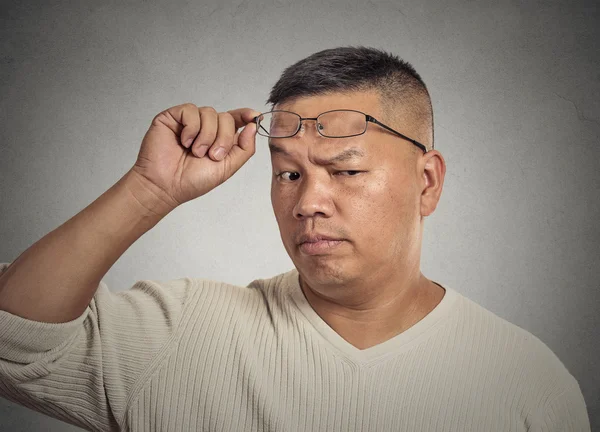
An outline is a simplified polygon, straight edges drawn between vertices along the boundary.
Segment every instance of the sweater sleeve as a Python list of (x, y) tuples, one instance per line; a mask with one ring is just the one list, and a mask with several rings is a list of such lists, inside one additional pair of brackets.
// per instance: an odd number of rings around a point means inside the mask
[(547, 402), (536, 420), (529, 429), (530, 432), (560, 432), (564, 431), (577, 432), (590, 432), (591, 427), (584, 398), (578, 383), (575, 378), (569, 375), (570, 380), (566, 388), (557, 396)]
[[(77, 426), (90, 430), (107, 431), (120, 430), (129, 403), (150, 369), (166, 355), (169, 342), (175, 338), (184, 307), (192, 292), (193, 281), (187, 278), (159, 284), (152, 281), (138, 281), (128, 290), (112, 293), (102, 281), (86, 310), (76, 319), (63, 323), (48, 323), (29, 320), (0, 310), (0, 396), (26, 407)], [(9, 264), (0, 264), (0, 273), (7, 268)]]

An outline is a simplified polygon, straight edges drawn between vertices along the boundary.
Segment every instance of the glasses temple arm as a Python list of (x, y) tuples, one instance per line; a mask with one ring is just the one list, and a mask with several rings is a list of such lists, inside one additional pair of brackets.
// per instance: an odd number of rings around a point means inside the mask
[(427, 150), (425, 146), (417, 141), (406, 136), (396, 131), (382, 123), (373, 117), (369, 115), (366, 115), (368, 121), (372, 122), (379, 125), (380, 126), (406, 140), (407, 140), (415, 145), (420, 148), (423, 152), (427, 152)]
[(264, 131), (268, 136), (269, 132), (259, 123), (258, 118), (258, 116), (252, 119), (251, 122), (256, 123), (258, 127)]

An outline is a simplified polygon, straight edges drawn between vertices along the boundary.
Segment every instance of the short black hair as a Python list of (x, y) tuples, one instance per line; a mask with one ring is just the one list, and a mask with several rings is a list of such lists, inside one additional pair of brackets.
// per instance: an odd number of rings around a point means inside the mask
[(379, 93), (382, 104), (388, 118), (394, 118), (394, 112), (401, 105), (408, 106), (416, 116), (431, 127), (431, 139), (424, 143), (429, 149), (433, 148), (433, 113), (430, 96), (424, 81), (411, 64), (388, 52), (374, 48), (361, 46), (355, 47), (350, 46), (327, 49), (315, 53), (287, 67), (271, 90), (267, 103), (273, 106), (300, 97), (321, 95), (332, 92), (345, 92), (375, 90)]

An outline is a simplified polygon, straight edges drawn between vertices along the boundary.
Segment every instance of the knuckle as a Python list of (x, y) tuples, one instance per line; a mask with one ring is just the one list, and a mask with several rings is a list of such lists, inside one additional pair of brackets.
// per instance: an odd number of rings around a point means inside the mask
[(228, 112), (219, 113), (219, 128), (222, 133), (234, 135), (236, 132), (235, 125), (235, 121), (233, 117)]
[(219, 114), (219, 120), (220, 124), (222, 124), (226, 125), (227, 129), (227, 131), (231, 130), (234, 134), (237, 130), (235, 126), (235, 118), (228, 112), (224, 112)]
[(169, 116), (168, 116), (166, 111), (163, 111), (159, 113), (152, 119), (151, 125), (156, 126), (164, 125), (169, 120)]
[(204, 107), (200, 107), (199, 110), (200, 111), (204, 113), (217, 114), (217, 112), (215, 108), (211, 106), (202, 106)]
[(189, 102), (187, 103), (182, 104), (182, 107), (187, 110), (196, 110), (197, 108), (195, 104)]

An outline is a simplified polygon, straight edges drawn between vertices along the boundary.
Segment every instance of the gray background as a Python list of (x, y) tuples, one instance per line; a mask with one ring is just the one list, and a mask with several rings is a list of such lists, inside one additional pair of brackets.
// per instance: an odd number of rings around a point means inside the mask
[[(514, 1), (329, 1), (178, 1), (156, 2), (10, 1), (1, 5), (1, 50), (0, 261), (11, 262), (26, 248), (84, 208), (115, 183), (134, 163), (142, 137), (156, 113), (183, 102), (214, 106), (220, 111), (247, 106), (263, 111), (269, 89), (287, 65), (318, 50), (335, 46), (364, 44), (392, 51), (414, 64), (431, 91), (435, 111), (436, 145), (448, 161), (445, 187), (438, 209), (426, 222), (422, 267), (424, 275), (451, 287), (543, 340), (581, 383), (593, 427), (600, 428), (599, 319), (600, 234), (598, 229), (600, 178), (598, 173), (600, 125), (600, 25), (598, 5), (591, 1), (518, 2)], [(257, 153), (232, 179), (204, 197), (181, 206), (132, 246), (103, 279), (113, 291), (128, 289), (136, 280), (202, 277), (242, 284), (293, 268), (282, 244), (269, 200), (270, 162), (266, 141), (259, 141)], [(21, 431), (80, 430), (0, 399), (0, 430)]]

